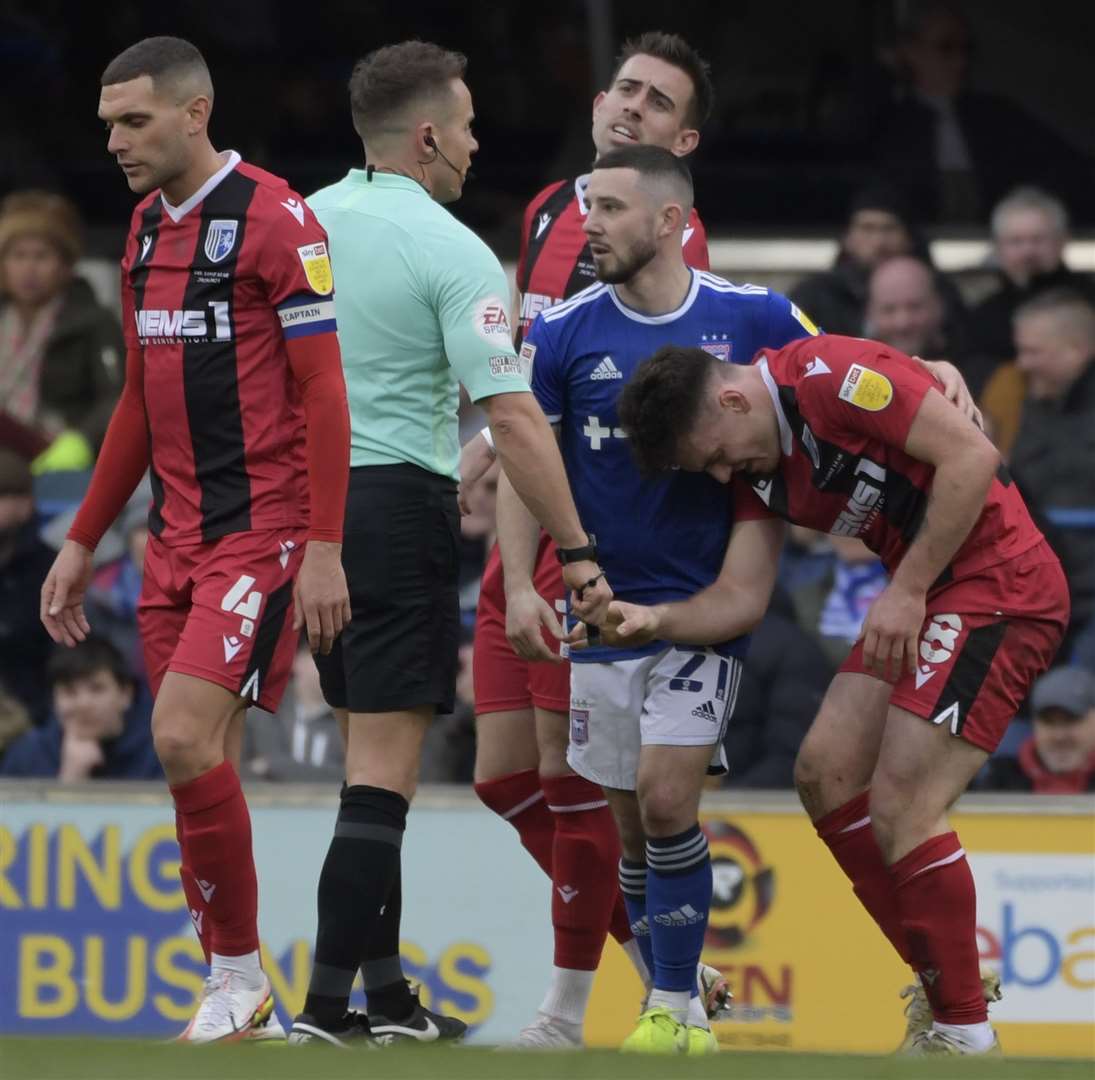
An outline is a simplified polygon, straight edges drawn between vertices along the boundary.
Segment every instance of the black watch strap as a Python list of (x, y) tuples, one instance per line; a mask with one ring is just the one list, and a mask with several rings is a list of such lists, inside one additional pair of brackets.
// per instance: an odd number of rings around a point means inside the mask
[(584, 561), (597, 561), (598, 555), (596, 540), (594, 534), (588, 534), (588, 543), (581, 547), (565, 549), (561, 548), (556, 548), (556, 556), (561, 565)]

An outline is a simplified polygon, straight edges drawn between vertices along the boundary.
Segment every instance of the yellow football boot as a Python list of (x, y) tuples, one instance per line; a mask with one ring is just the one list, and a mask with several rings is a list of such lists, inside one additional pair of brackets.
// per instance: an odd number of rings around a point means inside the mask
[(620, 1048), (622, 1052), (653, 1054), (686, 1054), (689, 1047), (689, 1029), (664, 1007), (652, 1007), (643, 1012), (634, 1031), (625, 1039)]

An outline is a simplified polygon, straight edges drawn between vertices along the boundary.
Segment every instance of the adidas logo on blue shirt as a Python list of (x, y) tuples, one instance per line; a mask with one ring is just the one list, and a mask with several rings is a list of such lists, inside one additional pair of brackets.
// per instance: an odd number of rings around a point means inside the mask
[(615, 366), (610, 356), (606, 355), (600, 363), (595, 367), (590, 376), (591, 380), (621, 380), (623, 376), (622, 372)]

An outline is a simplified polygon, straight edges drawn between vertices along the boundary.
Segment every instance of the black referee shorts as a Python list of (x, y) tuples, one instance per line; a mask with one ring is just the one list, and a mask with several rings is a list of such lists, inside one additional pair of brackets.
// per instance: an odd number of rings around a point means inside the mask
[(411, 464), (354, 467), (350, 471), (342, 554), (353, 616), (336, 641), (329, 656), (316, 655), (324, 697), (330, 706), (365, 713), (399, 711), (428, 704), (440, 712), (452, 712), (458, 663), (460, 624), (458, 588), (460, 529), (456, 482)]

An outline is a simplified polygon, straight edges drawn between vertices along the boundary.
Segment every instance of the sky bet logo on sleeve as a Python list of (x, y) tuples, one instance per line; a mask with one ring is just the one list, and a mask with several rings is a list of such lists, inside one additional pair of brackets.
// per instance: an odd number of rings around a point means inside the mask
[(325, 296), (331, 293), (333, 289), (333, 274), (327, 250), (326, 244), (322, 242), (298, 247), (297, 252), (302, 264), (308, 284), (315, 293)]
[(867, 411), (875, 412), (885, 409), (893, 398), (893, 388), (890, 380), (880, 373), (858, 364), (851, 364), (838, 392), (839, 398)]

